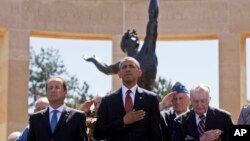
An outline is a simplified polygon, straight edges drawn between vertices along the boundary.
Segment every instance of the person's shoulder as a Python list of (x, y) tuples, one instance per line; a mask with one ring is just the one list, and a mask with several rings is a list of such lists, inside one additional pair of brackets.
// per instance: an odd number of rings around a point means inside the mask
[(156, 93), (155, 93), (152, 91), (147, 90), (138, 86), (137, 88), (137, 92), (146, 94), (147, 95), (151, 96), (156, 97)]
[(224, 109), (218, 108), (210, 107), (210, 111), (211, 109), (215, 114), (227, 116), (231, 117), (231, 113), (229, 112)]
[(249, 103), (245, 105), (242, 107), (242, 110), (250, 110), (250, 104)]
[(117, 95), (121, 92), (121, 88), (117, 89), (119, 90), (115, 90), (106, 94), (102, 99), (102, 100), (106, 100), (111, 98), (112, 99), (114, 97), (119, 96)]
[(188, 111), (177, 116), (174, 120), (177, 122), (183, 122), (191, 119), (191, 115), (193, 114), (194, 116), (194, 112), (195, 111), (192, 110)]
[(85, 117), (86, 116), (85, 112), (82, 111), (77, 109), (66, 106), (65, 107), (65, 111), (66, 115), (77, 115)]
[(168, 109), (170, 110), (165, 110), (161, 111), (161, 115), (166, 118), (175, 117), (175, 113), (173, 109)]
[(40, 111), (36, 112), (30, 114), (30, 117), (35, 117), (43, 115), (47, 112), (48, 108), (44, 109)]
[(165, 110), (161, 111), (161, 114), (166, 115), (174, 115), (175, 114), (173, 109), (168, 109), (170, 110)]
[(73, 108), (66, 106), (65, 107), (65, 111), (68, 112), (81, 113), (81, 114), (84, 113), (83, 111)]

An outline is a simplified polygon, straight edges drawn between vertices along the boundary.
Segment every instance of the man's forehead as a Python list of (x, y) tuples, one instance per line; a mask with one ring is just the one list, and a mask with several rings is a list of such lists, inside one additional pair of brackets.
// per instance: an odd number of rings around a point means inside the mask
[(58, 83), (62, 83), (62, 80), (59, 78), (55, 78), (48, 80), (48, 83), (53, 82)]
[(136, 67), (136, 64), (134, 62), (130, 61), (124, 61), (121, 66), (121, 67), (128, 66), (132, 66)]
[(193, 100), (203, 100), (208, 98), (206, 94), (204, 93), (199, 93), (201, 94), (197, 94), (192, 97)]
[(187, 94), (185, 93), (178, 93), (174, 94), (174, 97), (187, 97)]
[(128, 64), (126, 65), (131, 64), (135, 65), (135, 63), (134, 62), (129, 60), (125, 60), (122, 64), (123, 65)]

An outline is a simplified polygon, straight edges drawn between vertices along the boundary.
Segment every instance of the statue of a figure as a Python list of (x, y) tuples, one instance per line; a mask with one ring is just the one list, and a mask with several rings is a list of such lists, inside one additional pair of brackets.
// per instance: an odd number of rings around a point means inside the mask
[[(157, 35), (157, 29), (158, 21), (157, 21), (159, 9), (158, 0), (150, 0), (148, 12), (149, 14), (149, 20), (147, 24), (146, 35), (144, 41), (144, 42), (140, 51), (138, 51), (139, 43), (139, 39), (135, 30), (130, 31), (130, 30), (127, 31), (122, 38), (121, 44), (121, 48), (123, 52), (127, 54), (128, 56), (133, 57), (140, 63), (142, 71), (143, 71), (142, 75), (139, 80), (138, 83), (139, 86), (148, 90), (153, 90), (153, 89), (155, 82), (157, 70), (157, 67), (158, 63), (156, 53), (155, 54)], [(95, 56), (89, 57), (84, 56), (84, 60), (94, 63), (95, 65), (98, 69), (99, 70), (107, 75), (113, 74), (117, 74), (119, 70), (119, 61), (113, 64), (109, 65), (97, 59)]]

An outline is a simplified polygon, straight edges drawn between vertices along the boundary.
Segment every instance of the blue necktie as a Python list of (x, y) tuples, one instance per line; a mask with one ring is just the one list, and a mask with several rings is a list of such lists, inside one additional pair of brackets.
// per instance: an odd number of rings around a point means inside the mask
[(55, 128), (57, 124), (57, 113), (60, 111), (56, 110), (53, 110), (52, 113), (53, 113), (52, 118), (50, 123), (51, 127), (51, 130), (53, 134), (55, 129)]

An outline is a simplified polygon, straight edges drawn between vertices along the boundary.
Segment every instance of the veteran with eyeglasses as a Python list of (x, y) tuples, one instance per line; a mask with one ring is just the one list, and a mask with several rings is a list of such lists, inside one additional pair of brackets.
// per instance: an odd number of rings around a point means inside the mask
[(232, 124), (231, 114), (224, 110), (216, 108), (214, 108), (210, 106), (209, 105), (211, 99), (210, 92), (210, 88), (206, 85), (201, 83), (196, 85), (190, 90), (190, 99), (192, 107), (193, 108), (189, 111), (175, 118), (173, 125), (173, 129), (172, 140), (175, 141), (187, 141), (185, 140), (192, 141), (228, 141), (229, 139), (229, 128), (233, 123)]

